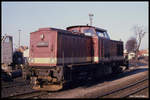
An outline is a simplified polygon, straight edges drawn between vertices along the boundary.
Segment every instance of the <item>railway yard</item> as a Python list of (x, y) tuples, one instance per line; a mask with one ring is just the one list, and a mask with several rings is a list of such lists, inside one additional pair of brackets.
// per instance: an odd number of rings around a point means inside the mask
[[(149, 38), (147, 38), (149, 33), (147, 19), (145, 16), (147, 16), (148, 6), (148, 2), (136, 2), (131, 5), (128, 3), (122, 5), (121, 3), (109, 3), (105, 2), (101, 3), (96, 2), (83, 4), (75, 3), (72, 4), (68, 2), (61, 4), (53, 2), (54, 3), (48, 2), (44, 3), (40, 2), (35, 3), (3, 2), (2, 5), (2, 22), (1, 45), (1, 99), (75, 99), (83, 99), (96, 98), (100, 99), (113, 98), (117, 99), (119, 98), (132, 99), (136, 98), (149, 99), (149, 51), (148, 42)], [(86, 18), (86, 12), (89, 18), (89, 22), (87, 22), (88, 18)]]
[(22, 98), (20, 99), (26, 98), (39, 99), (58, 98), (149, 98), (149, 84), (148, 86), (149, 78), (148, 76), (149, 72), (149, 66), (148, 61), (146, 62), (141, 61), (143, 62), (139, 62), (136, 64), (130, 63), (129, 69), (124, 71), (124, 72), (117, 75), (112, 75), (106, 76), (96, 81), (89, 80), (85, 82), (85, 80), (82, 84), (81, 82), (72, 84), (71, 85), (70, 87), (65, 89), (53, 92), (41, 91), (37, 90), (33, 90), (29, 84), (31, 83), (28, 80), (26, 81), (22, 79), (22, 77), (15, 78), (14, 81), (10, 82), (6, 82), (2, 81), (1, 84), (1, 98)]

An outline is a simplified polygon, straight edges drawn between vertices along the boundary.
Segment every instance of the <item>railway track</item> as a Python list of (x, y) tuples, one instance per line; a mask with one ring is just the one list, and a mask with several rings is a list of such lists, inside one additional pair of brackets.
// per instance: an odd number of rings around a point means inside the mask
[(15, 78), (14, 82), (8, 82), (10, 83), (3, 82), (2, 86), (1, 87), (2, 90), (1, 93), (2, 96), (0, 97), (4, 98), (8, 98), (14, 95), (15, 95), (23, 93), (27, 93), (29, 90), (29, 92), (32, 91), (33, 91), (33, 90), (30, 85), (30, 82), (29, 81), (25, 81), (20, 78), (16, 79)]
[[(45, 91), (41, 92), (43, 91), (31, 90), (31, 91), (27, 91), (23, 92), (22, 90), (22, 92), (7, 96), (7, 97), (5, 96), (4, 98), (14, 98), (12, 99), (18, 98), (22, 99), (33, 98), (42, 98), (43, 96), (47, 96), (51, 98), (51, 97), (54, 98), (52, 97), (57, 97), (57, 96), (62, 94), (62, 96), (63, 94), (65, 98), (66, 94), (68, 94), (68, 92), (71, 93), (68, 91), (69, 92), (65, 91), (50, 93)], [(99, 96), (93, 97), (96, 98), (103, 98), (107, 97), (106, 98), (110, 97), (111, 99), (111, 96), (114, 96), (114, 94), (119, 94), (118, 92), (122, 91), (126, 91), (124, 90), (127, 89), (134, 86), (134, 87), (138, 85), (139, 84), (143, 84), (143, 82), (147, 81), (148, 79), (149, 78), (145, 78), (133, 84), (131, 84), (127, 86), (120, 89), (114, 90), (110, 92), (103, 94)], [(120, 98), (130, 97), (132, 95), (138, 92), (147, 88), (149, 87), (147, 85), (146, 88), (144, 84), (143, 86), (143, 87), (139, 89), (133, 89), (137, 91), (134, 91), (124, 94), (117, 96)], [(63, 92), (65, 93), (60, 93)], [(78, 98), (80, 98), (79, 96)]]
[(148, 82), (148, 78), (145, 78), (132, 84), (130, 84), (124, 87), (114, 90), (111, 91), (103, 94), (99, 96), (95, 97), (98, 98), (126, 98), (143, 90), (149, 87), (148, 84), (147, 80)]
[(137, 90), (130, 93), (124, 96), (124, 97), (128, 97), (133, 95), (145, 89), (150, 88), (147, 86), (142, 87), (144, 88), (137, 89)]
[(36, 91), (26, 92), (28, 93), (23, 93), (15, 95), (13, 95), (6, 98), (15, 99), (22, 99), (35, 98), (42, 95), (45, 95), (49, 92), (43, 91), (38, 91), (34, 90)]
[(2, 85), (2, 89), (15, 87), (20, 86), (28, 85), (30, 82), (28, 81), (29, 82), (19, 83), (14, 83), (6, 84)]
[[(118, 98), (125, 98), (137, 93), (137, 92), (141, 92), (140, 91), (145, 89), (149, 87), (147, 86), (145, 86), (145, 85), (140, 88), (136, 89), (134, 89), (134, 91), (127, 93), (128, 92), (123, 92), (124, 91), (126, 90), (124, 89), (129, 89), (134, 86), (134, 87), (140, 84), (140, 85), (149, 80), (147, 79), (149, 78), (145, 78), (145, 79), (139, 81), (133, 84), (131, 84), (122, 88), (115, 90), (112, 91), (108, 93), (103, 94), (95, 98), (113, 98), (111, 97), (115, 95), (116, 98), (116, 95), (114, 94), (118, 94)], [(49, 94), (49, 92), (43, 91), (30, 91), (32, 92), (23, 93), (15, 95), (13, 95), (6, 98), (17, 99), (24, 99), (33, 98), (31, 99), (36, 98), (41, 98), (39, 97), (45, 95), (45, 96)], [(54, 93), (55, 96), (59, 94), (59, 91), (58, 93)], [(122, 91), (122, 93), (120, 92)]]

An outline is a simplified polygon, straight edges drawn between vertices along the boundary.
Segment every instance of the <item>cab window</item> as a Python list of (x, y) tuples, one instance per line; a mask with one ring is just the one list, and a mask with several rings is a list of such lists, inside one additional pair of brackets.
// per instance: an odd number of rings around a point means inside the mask
[(104, 33), (106, 37), (106, 38), (110, 39), (110, 38), (107, 32), (104, 32)]
[(78, 30), (74, 29), (70, 31), (74, 32), (80, 32)]
[(96, 34), (100, 37), (104, 37), (105, 39), (105, 34), (103, 32), (97, 31)]
[(93, 36), (94, 34), (94, 33), (93, 29), (83, 29), (83, 33), (85, 33), (85, 35), (89, 36)]
[(105, 38), (110, 39), (108, 34), (106, 33), (108, 32), (97, 30), (96, 31), (97, 36)]

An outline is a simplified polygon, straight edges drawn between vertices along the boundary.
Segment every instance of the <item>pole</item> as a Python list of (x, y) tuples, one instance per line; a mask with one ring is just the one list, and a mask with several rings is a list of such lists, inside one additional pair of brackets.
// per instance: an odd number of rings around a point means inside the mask
[(89, 14), (90, 26), (92, 26), (92, 19), (93, 21), (92, 17), (95, 15), (91, 14)]
[(18, 32), (19, 30), (19, 48), (20, 46), (20, 34), (21, 30), (19, 28)]

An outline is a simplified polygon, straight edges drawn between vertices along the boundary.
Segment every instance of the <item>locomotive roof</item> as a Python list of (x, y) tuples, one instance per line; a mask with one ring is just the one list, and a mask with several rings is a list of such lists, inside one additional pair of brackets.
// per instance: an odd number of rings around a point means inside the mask
[[(59, 32), (68, 33), (70, 33), (70, 31), (62, 29), (55, 28), (51, 27), (46, 27), (48, 28), (40, 28), (36, 31), (34, 31), (36, 32), (39, 31), (54, 30), (55, 30)], [(34, 33), (34, 32), (32, 32), (31, 33), (31, 34)]]
[[(55, 28), (51, 27), (43, 28), (39, 28), (37, 31), (44, 30), (44, 31), (47, 30), (56, 30), (62, 32), (68, 33), (69, 32), (68, 29), (78, 27), (91, 27), (95, 29), (95, 30), (106, 31), (107, 31), (107, 30), (100, 28), (92, 26), (86, 25), (76, 25), (74, 26), (70, 26), (66, 28), (67, 30)], [(32, 33), (32, 32), (31, 31), (31, 33)], [(35, 32), (36, 32), (36, 31), (35, 31)]]
[[(63, 32), (69, 32), (67, 30), (61, 29), (51, 27), (47, 27), (45, 28), (39, 28), (37, 31), (42, 31), (51, 30), (55, 30)], [(32, 32), (31, 31), (31, 33), (32, 33)], [(35, 31), (35, 32), (36, 32), (36, 31)]]
[(71, 26), (67, 27), (67, 30), (71, 28), (80, 27), (91, 27), (96, 29), (97, 30), (106, 31), (108, 30), (104, 29), (92, 26), (86, 25), (74, 25), (76, 26)]

